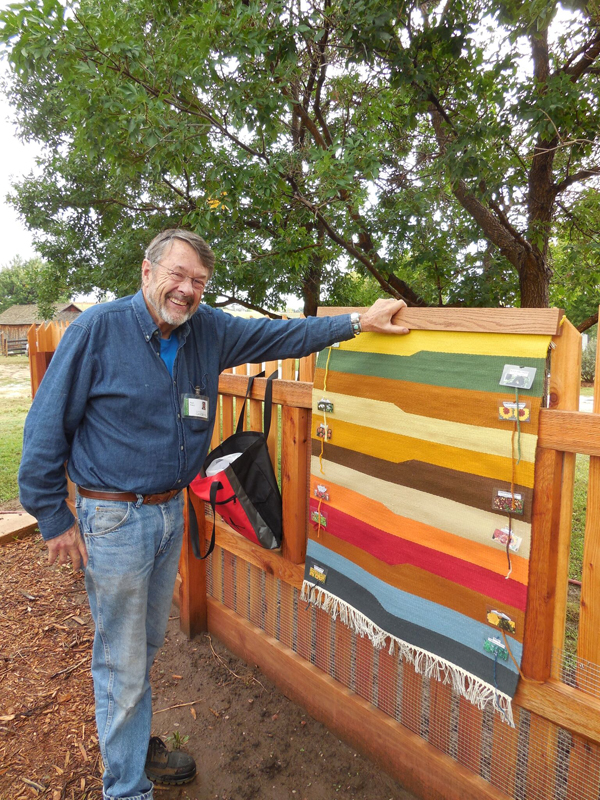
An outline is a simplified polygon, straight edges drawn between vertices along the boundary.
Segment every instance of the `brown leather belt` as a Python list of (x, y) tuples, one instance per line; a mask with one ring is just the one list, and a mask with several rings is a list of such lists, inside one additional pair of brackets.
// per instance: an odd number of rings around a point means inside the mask
[[(138, 502), (138, 495), (131, 492), (110, 492), (94, 491), (78, 486), (77, 488), (80, 495), (87, 498), (103, 500), (127, 502)], [(143, 495), (143, 504), (149, 504), (153, 505), (166, 503), (178, 495), (181, 490), (173, 490), (159, 494)]]

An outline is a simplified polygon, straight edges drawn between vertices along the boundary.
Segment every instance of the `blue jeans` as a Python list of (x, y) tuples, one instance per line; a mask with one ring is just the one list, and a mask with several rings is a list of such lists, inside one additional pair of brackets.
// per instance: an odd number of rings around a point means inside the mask
[(156, 652), (163, 642), (173, 595), (183, 532), (183, 492), (167, 503), (159, 505), (132, 503), (99, 500), (77, 497), (77, 511), (89, 558), (85, 573), (85, 582), (95, 626), (92, 664), (98, 736), (104, 766), (103, 787), (105, 799), (151, 800), (153, 796), (152, 784), (145, 775), (144, 767), (151, 730), (152, 713), (149, 674)]

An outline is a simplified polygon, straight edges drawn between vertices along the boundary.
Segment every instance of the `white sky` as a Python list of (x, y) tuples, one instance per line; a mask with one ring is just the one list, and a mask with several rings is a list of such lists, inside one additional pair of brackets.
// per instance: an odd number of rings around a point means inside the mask
[[(2, 250), (0, 254), (0, 268), (7, 266), (16, 255), (26, 259), (35, 255), (31, 235), (14, 210), (6, 201), (6, 196), (11, 189), (11, 180), (28, 174), (34, 166), (34, 159), (39, 150), (37, 146), (20, 142), (15, 133), (15, 127), (12, 121), (14, 114), (4, 95), (0, 94), (0, 230), (2, 234)], [(0, 57), (0, 77), (4, 79), (8, 70), (6, 60)], [(3, 10), (9, 3), (4, 0), (0, 0), (0, 6)]]

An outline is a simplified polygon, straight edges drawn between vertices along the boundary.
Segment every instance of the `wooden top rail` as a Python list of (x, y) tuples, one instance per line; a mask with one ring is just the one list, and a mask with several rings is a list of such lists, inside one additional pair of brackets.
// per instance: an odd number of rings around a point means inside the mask
[[(273, 403), (298, 408), (312, 408), (312, 383), (279, 379), (274, 379), (273, 384)], [(219, 376), (219, 392), (225, 395), (243, 397), (246, 393), (248, 382), (248, 376), (224, 373)], [(264, 400), (267, 378), (256, 378), (249, 398), (256, 400)]]
[[(404, 309), (394, 317), (394, 322), (404, 324), (411, 329), (419, 330), (524, 334), (559, 335), (561, 323), (564, 313), (563, 309), (479, 308), (419, 308), (411, 307)], [(367, 308), (319, 307), (317, 316), (337, 315), (354, 311), (365, 312)]]
[(549, 409), (540, 409), (538, 441), (539, 446), (551, 450), (596, 456), (600, 456), (600, 415), (584, 412)]

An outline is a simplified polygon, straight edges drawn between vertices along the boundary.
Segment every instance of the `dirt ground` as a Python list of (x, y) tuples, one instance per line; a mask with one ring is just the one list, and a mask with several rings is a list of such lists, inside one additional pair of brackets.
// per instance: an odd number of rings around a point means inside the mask
[[(153, 667), (153, 732), (193, 754), (200, 771), (193, 783), (175, 789), (156, 788), (157, 800), (332, 800), (416, 800), (392, 779), (339, 740), (279, 692), (260, 672), (234, 657), (219, 642), (204, 635), (189, 642), (179, 631), (178, 610), (174, 605), (166, 641)], [(81, 573), (73, 574), (70, 567), (48, 568), (44, 543), (38, 535), (0, 547), (0, 800), (24, 800), (36, 797), (54, 800), (101, 800), (101, 765), (94, 721), (93, 691), (89, 668), (93, 630)]]

